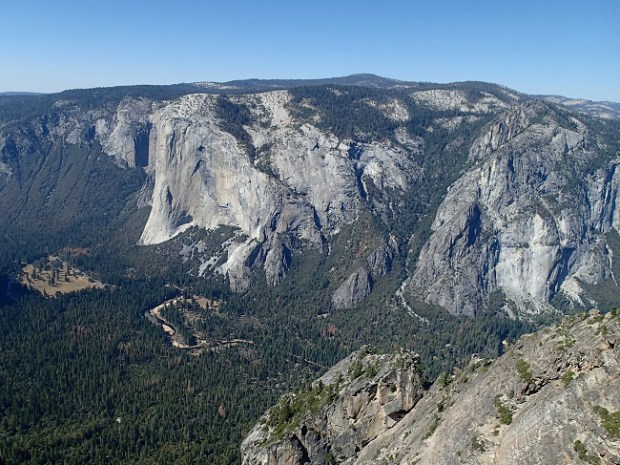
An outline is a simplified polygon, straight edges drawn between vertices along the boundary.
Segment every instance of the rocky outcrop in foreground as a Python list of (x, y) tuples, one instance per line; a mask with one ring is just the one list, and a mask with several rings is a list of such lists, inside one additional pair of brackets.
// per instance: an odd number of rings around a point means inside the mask
[(418, 374), (418, 360), (408, 351), (392, 355), (353, 354), (330, 370), (306, 392), (283, 398), (278, 405), (269, 410), (243, 443), (241, 450), (243, 464), (384, 464), (620, 464), (620, 315), (614, 312), (603, 315), (593, 311), (565, 319), (560, 325), (523, 337), (496, 361), (474, 358), (468, 367), (451, 376), (443, 376), (426, 391)]

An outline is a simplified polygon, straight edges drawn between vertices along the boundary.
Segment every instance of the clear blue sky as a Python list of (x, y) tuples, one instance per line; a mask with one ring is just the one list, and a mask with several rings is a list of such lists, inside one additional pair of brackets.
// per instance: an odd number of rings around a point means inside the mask
[(368, 72), (403, 80), (439, 82), (474, 80), (494, 82), (528, 93), (544, 93), (620, 102), (620, 0), (520, 0), (350, 1), (328, 0), (301, 1), (137, 0), (1, 0), (0, 5), (0, 91), (59, 91), (63, 89), (147, 83), (160, 84), (201, 81), (220, 81), (248, 78), (317, 78)]

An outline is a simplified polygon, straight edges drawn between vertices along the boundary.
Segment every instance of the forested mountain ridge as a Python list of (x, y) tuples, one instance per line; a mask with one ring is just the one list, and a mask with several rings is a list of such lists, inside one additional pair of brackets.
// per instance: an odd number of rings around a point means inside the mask
[[(581, 306), (591, 296), (586, 287), (612, 279), (612, 243), (604, 236), (618, 228), (616, 211), (618, 146), (617, 122), (589, 118), (494, 85), (479, 83), (441, 85), (404, 83), (360, 74), (340, 81), (369, 86), (326, 84), (247, 94), (189, 93), (196, 85), (169, 86), (158, 90), (166, 100), (152, 98), (155, 88), (128, 88), (126, 97), (119, 88), (63, 93), (53, 103), (49, 95), (42, 113), (15, 122), (8, 109), (0, 131), (3, 213), (14, 222), (35, 225), (42, 214), (106, 215), (105, 208), (117, 208), (133, 195), (135, 204), (152, 206), (139, 243), (162, 244), (193, 226), (213, 231), (220, 226), (235, 227), (234, 240), (227, 236), (215, 254), (203, 254), (204, 243), (190, 244), (184, 253), (194, 261), (193, 274), (219, 273), (228, 277), (232, 288), (242, 293), (249, 288), (254, 270), (263, 268), (268, 285), (277, 285), (285, 278), (294, 258), (311, 249), (331, 254), (335, 236), (358, 221), (368, 221), (368, 235), (334, 272), (330, 284), (334, 307), (353, 306), (366, 296), (397, 260), (406, 267), (410, 279), (402, 280), (402, 294), (472, 316), (486, 308), (490, 295), (501, 294), (507, 314), (548, 311), (552, 299)], [(294, 85), (296, 81), (246, 81), (217, 90)], [(116, 162), (108, 168), (83, 167), (72, 172), (79, 163), (108, 163), (105, 154)], [(97, 206), (86, 207), (93, 195), (77, 200), (85, 188), (97, 196)], [(102, 180), (111, 172), (121, 186)], [(100, 196), (110, 196), (105, 207)]]
[(563, 105), (571, 109), (586, 113), (591, 115), (609, 119), (616, 119), (620, 118), (620, 104), (615, 102), (605, 101), (594, 101), (586, 99), (574, 98), (568, 98), (563, 96), (551, 95), (540, 95), (539, 98), (543, 100)]

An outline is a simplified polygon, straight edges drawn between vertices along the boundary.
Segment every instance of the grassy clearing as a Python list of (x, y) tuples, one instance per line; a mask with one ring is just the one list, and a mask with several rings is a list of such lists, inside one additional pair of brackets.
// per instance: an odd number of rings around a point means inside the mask
[(19, 279), (22, 285), (35, 290), (46, 296), (54, 297), (57, 292), (65, 294), (91, 288), (103, 288), (104, 284), (100, 281), (96, 280), (79, 270), (70, 266), (67, 262), (62, 261), (57, 257), (51, 255), (46, 258), (26, 265), (22, 269)]

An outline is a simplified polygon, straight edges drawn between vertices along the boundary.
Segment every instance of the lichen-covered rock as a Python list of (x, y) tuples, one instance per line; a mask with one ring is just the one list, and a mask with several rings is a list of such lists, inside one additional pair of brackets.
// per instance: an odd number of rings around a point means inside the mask
[[(350, 383), (315, 413), (309, 414), (278, 438), (273, 438), (268, 414), (244, 442), (241, 451), (244, 464), (310, 463), (322, 464), (333, 458), (339, 463), (367, 465), (380, 463), (442, 465), (454, 464), (491, 465), (578, 464), (586, 463), (620, 464), (620, 314), (614, 312), (603, 315), (593, 311), (565, 319), (561, 324), (521, 338), (501, 357), (494, 361), (474, 357), (467, 368), (451, 376), (443, 376), (427, 391), (422, 390), (413, 370), (406, 368), (404, 377), (397, 367), (405, 360), (405, 366), (415, 367), (414, 359), (397, 355), (375, 359), (377, 375), (366, 380)], [(325, 386), (350, 373), (359, 355), (354, 355), (337, 365), (322, 378)], [(355, 372), (363, 371), (370, 359), (364, 358)], [(394, 388), (391, 380), (417, 380), (409, 383), (396, 382)], [(394, 375), (385, 378), (386, 368)]]
[(242, 461), (244, 465), (265, 464), (306, 463), (319, 464), (335, 462), (342, 463), (352, 459), (368, 443), (398, 423), (415, 405), (420, 398), (423, 388), (417, 356), (407, 351), (392, 355), (369, 354), (364, 348), (336, 365), (315, 383), (309, 390), (285, 397), (265, 415), (245, 440), (242, 446)]

